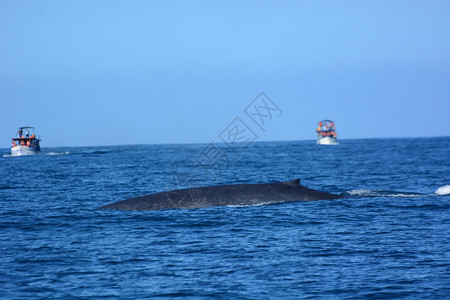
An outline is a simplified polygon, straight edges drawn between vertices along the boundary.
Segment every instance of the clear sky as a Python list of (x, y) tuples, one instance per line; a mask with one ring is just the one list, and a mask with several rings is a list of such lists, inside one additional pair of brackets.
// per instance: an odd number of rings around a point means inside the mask
[(0, 148), (9, 147), (18, 126), (35, 126), (43, 138), (42, 147), (59, 146), (91, 146), (100, 145), (220, 142), (219, 135), (237, 116), (252, 126), (243, 109), (263, 90), (284, 113), (271, 121), (265, 132), (253, 126), (260, 140), (297, 140), (314, 139), (317, 122), (323, 119), (331, 119), (335, 121), (340, 138), (450, 136), (450, 0), (416, 1), (344, 1), (237, 1), (65, 0), (45, 1), (0, 0)]

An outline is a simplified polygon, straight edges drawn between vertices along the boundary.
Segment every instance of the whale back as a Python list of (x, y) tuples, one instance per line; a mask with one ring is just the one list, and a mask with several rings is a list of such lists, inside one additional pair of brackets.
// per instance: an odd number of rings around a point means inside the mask
[(180, 209), (198, 208), (233, 205), (238, 206), (265, 204), (296, 201), (310, 201), (341, 198), (340, 196), (310, 189), (300, 185), (300, 179), (295, 179), (290, 181), (261, 184), (246, 184), (226, 185), (210, 186), (175, 190), (141, 196), (116, 202), (99, 208), (100, 209), (139, 210)]

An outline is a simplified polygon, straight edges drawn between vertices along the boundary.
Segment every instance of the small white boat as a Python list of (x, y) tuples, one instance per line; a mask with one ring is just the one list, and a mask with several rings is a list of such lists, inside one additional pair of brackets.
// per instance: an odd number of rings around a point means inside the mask
[(334, 122), (330, 120), (323, 120), (317, 124), (320, 124), (316, 130), (317, 136), (317, 144), (322, 145), (338, 145), (336, 129), (335, 130)]
[(40, 139), (36, 137), (35, 131), (35, 127), (19, 127), (17, 134), (17, 138), (12, 138), (11, 154), (12, 156), (29, 155), (34, 155), (40, 153)]

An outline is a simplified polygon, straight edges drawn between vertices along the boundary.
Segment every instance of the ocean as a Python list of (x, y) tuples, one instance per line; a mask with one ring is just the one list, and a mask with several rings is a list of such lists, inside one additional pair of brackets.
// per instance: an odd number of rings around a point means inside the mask
[[(41, 155), (11, 158), (8, 149), (0, 149), (0, 299), (303, 299), (450, 299), (450, 137), (430, 138), (340, 140), (339, 146), (317, 146), (314, 141), (256, 142), (246, 148), (232, 149), (223, 144), (169, 145), (141, 145), (100, 147), (46, 148), (43, 140)], [(305, 187), (343, 195), (343, 199), (181, 210), (136, 211), (96, 210), (100, 206), (132, 197), (179, 188), (222, 184), (263, 183), (292, 180), (298, 178)]]

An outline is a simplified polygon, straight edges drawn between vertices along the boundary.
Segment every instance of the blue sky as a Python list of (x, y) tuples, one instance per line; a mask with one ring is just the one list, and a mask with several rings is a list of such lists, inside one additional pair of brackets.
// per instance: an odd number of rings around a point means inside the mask
[(237, 116), (252, 127), (243, 110), (260, 92), (264, 92), (284, 111), (281, 116), (270, 121), (265, 132), (255, 127), (259, 140), (297, 140), (314, 139), (316, 123), (322, 119), (335, 120), (340, 138), (450, 136), (450, 1), (140, 1), (93, 0), (89, 1), (12, 1), (0, 0), (0, 148), (7, 148), (19, 125), (35, 126), (43, 138), (42, 147), (177, 143), (206, 143), (220, 140), (218, 136)]

